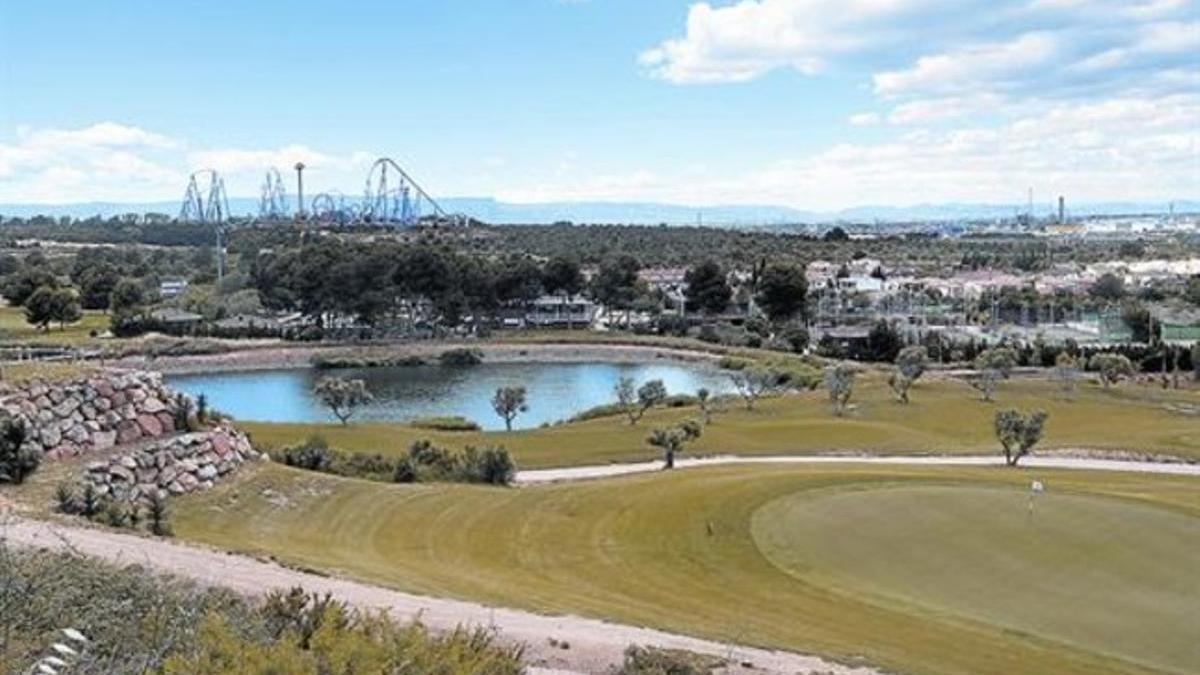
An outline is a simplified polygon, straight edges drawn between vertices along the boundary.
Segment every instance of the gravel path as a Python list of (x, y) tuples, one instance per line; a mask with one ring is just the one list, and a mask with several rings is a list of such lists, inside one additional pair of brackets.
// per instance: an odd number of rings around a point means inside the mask
[[(676, 469), (735, 464), (860, 464), (938, 466), (1003, 466), (1003, 459), (996, 456), (748, 456), (723, 455), (707, 457), (676, 459)], [(1026, 457), (1021, 460), (1020, 468), (1033, 468), (1119, 471), (1200, 477), (1200, 464), (1150, 461), (1119, 460), (1079, 457)], [(515, 482), (522, 485), (595, 479), (658, 471), (664, 467), (661, 461), (637, 462), (518, 471)]]
[[(71, 527), (10, 517), (0, 522), (0, 537), (16, 545), (55, 549), (70, 547), (79, 552), (126, 564), (140, 564), (206, 584), (225, 587), (250, 596), (299, 585), (313, 592), (329, 593), (360, 608), (385, 609), (400, 619), (418, 618), (433, 629), (451, 629), (459, 625), (494, 627), (505, 642), (524, 643), (532, 673), (603, 673), (620, 664), (624, 649), (631, 644), (651, 645), (730, 658), (730, 673), (758, 673), (874, 675), (874, 670), (840, 666), (812, 656), (728, 645), (656, 630), (573, 616), (552, 616), (488, 606), (470, 602), (414, 595), (358, 582), (297, 571), (246, 556), (221, 552), (208, 548), (91, 528)], [(551, 638), (570, 647), (551, 647)]]

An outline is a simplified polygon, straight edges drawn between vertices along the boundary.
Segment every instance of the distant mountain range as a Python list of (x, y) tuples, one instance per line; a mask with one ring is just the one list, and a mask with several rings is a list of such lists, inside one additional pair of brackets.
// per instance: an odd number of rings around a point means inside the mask
[[(500, 224), (560, 222), (691, 225), (752, 226), (804, 223), (947, 222), (1008, 218), (1025, 210), (1024, 204), (985, 204), (963, 203), (927, 204), (908, 206), (863, 206), (828, 212), (809, 211), (774, 205), (734, 205), (695, 207), (674, 204), (643, 202), (579, 202), (511, 203), (490, 198), (450, 197), (438, 201), (449, 212), (462, 213), (488, 223)], [(34, 204), (0, 204), (0, 217), (65, 216), (81, 218), (93, 216), (107, 217), (129, 213), (177, 213), (180, 204), (174, 201), (137, 203), (92, 202), (60, 205)], [(1165, 214), (1171, 209), (1168, 202), (1102, 202), (1067, 205), (1070, 216)], [(254, 198), (233, 198), (228, 201), (234, 215), (252, 215), (258, 212), (258, 200)], [(1174, 206), (1175, 213), (1200, 213), (1200, 200), (1176, 200)], [(1034, 215), (1048, 215), (1045, 207)]]

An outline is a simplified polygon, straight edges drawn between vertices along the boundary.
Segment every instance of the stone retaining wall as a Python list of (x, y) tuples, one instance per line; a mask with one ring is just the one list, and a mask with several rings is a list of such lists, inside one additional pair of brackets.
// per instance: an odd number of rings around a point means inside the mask
[(163, 385), (161, 374), (145, 371), (112, 371), (103, 375), (65, 382), (48, 383), (36, 381), (14, 391), (0, 391), (0, 410), (26, 421), (28, 430), (26, 443), (53, 457), (68, 456), (176, 433), (176, 420), (181, 404), (180, 396)]
[(88, 465), (85, 480), (95, 486), (100, 494), (119, 500), (145, 500), (157, 492), (163, 496), (184, 494), (200, 489), (206, 489), (247, 461), (264, 457), (253, 449), (247, 435), (229, 428), (219, 427), (213, 430), (188, 433), (139, 444), (126, 453), (119, 453), (102, 461), (93, 462)]

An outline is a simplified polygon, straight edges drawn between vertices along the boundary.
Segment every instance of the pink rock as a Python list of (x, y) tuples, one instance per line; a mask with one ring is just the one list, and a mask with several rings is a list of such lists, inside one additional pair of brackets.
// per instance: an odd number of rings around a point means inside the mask
[(142, 430), (138, 424), (129, 420), (125, 420), (120, 423), (117, 428), (117, 440), (119, 444), (125, 444), (133, 442), (142, 437)]
[(137, 424), (141, 429), (143, 435), (150, 437), (156, 437), (163, 434), (163, 429), (161, 424), (156, 416), (148, 414), (143, 414), (136, 418)]
[(124, 392), (115, 392), (109, 397), (113, 407), (118, 407), (123, 405), (128, 402), (128, 398)]
[(159, 412), (156, 416), (164, 433), (170, 433), (175, 431), (175, 423), (174, 418), (169, 412)]
[(215, 432), (209, 437), (213, 447), (213, 452), (220, 457), (226, 457), (233, 449), (232, 443), (227, 434), (220, 432)]

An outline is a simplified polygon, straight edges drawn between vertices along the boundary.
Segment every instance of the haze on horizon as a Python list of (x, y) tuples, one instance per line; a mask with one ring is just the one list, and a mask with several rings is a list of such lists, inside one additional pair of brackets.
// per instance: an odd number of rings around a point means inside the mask
[(254, 196), (268, 167), (306, 163), (306, 190), (360, 194), (367, 167), (376, 156), (393, 156), (437, 196), (489, 196), (512, 202), (631, 201), (693, 205), (772, 204), (822, 212), (867, 204), (1021, 203), (1031, 186), (1042, 200), (1063, 193), (1073, 202), (1165, 201), (1200, 197), (1200, 25), (1196, 0), (839, 0), (751, 0), (705, 3), (622, 0), (533, 0), (523, 3), (364, 3), (352, 12), (317, 2), (91, 3), (53, 1), (0, 4), (0, 203), (146, 202), (178, 199), (191, 170), (212, 167), (224, 174), (230, 196)]

